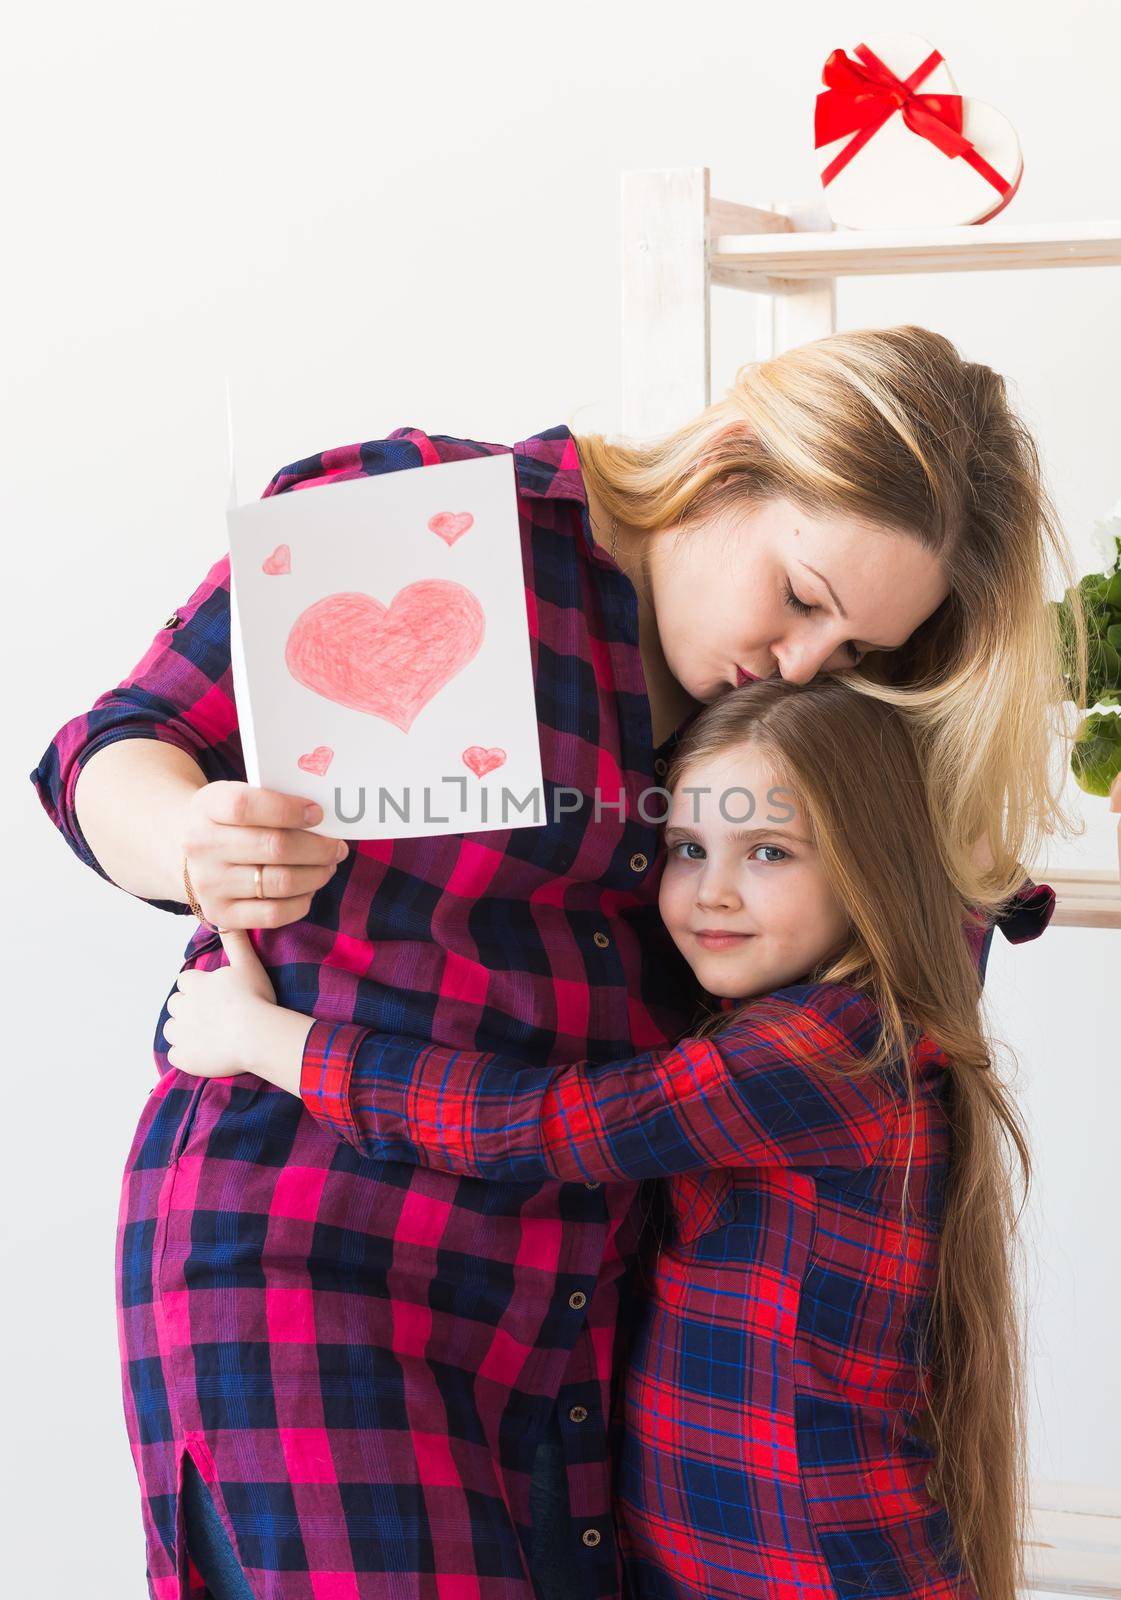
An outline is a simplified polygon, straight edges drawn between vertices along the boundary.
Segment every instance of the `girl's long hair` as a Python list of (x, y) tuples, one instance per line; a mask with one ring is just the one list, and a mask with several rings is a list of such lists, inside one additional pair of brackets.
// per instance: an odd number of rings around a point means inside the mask
[[(941, 850), (932, 792), (905, 714), (855, 690), (842, 675), (822, 674), (803, 686), (772, 678), (730, 691), (695, 717), (677, 746), (664, 782), (671, 794), (699, 762), (750, 745), (767, 759), (777, 784), (793, 794), (835, 895), (851, 919), (844, 940), (809, 973), (809, 981), (848, 983), (877, 1008), (881, 1031), (869, 1054), (812, 1063), (814, 1070), (862, 1073), (902, 1067), (914, 1135), (915, 1086), (910, 1054), (917, 1028), (944, 1051), (950, 1066), (945, 1107), (950, 1131), (936, 1280), (928, 1322), (918, 1337), (919, 1394), (927, 1396), (914, 1421), (935, 1449), (931, 1488), (947, 1511), (961, 1557), (983, 1600), (1014, 1600), (1021, 1582), (1027, 1484), (1023, 1392), (1025, 1357), (1016, 1299), (1016, 1211), (1008, 1155), (1016, 1157), (1026, 1196), (1032, 1173), (1028, 1145), (1014, 1100), (998, 1077), (980, 1018), (981, 988), (963, 929), (974, 913), (956, 889)], [(716, 1033), (768, 1002), (765, 995), (703, 1018), (691, 1036)], [(911, 1167), (909, 1152), (903, 1181), (904, 1211)]]
[[(1084, 827), (1064, 806), (1063, 783), (1076, 724), (1065, 701), (1060, 651), (1085, 703), (1086, 631), (1071, 555), (1046, 488), (1034, 439), (1011, 407), (1004, 378), (985, 365), (964, 360), (949, 339), (918, 325), (844, 331), (742, 366), (728, 394), (672, 433), (644, 442), (574, 432), (582, 472), (608, 512), (637, 530), (682, 529), (708, 516), (784, 497), (814, 515), (847, 515), (915, 539), (943, 562), (950, 595), (897, 652), (871, 652), (851, 676), (859, 693), (907, 708), (936, 800), (935, 821), (954, 882), (967, 900), (992, 911), (1021, 885), (1047, 834), (1072, 837)], [(1053, 576), (1074, 590), (1072, 643), (1064, 648), (1046, 591)], [(987, 831), (994, 859), (991, 867), (973, 860), (974, 847)]]

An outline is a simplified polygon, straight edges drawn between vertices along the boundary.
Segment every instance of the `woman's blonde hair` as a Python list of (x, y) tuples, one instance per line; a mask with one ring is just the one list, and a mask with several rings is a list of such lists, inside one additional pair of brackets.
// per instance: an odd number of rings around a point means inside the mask
[[(901, 1207), (905, 1229), (914, 1137), (915, 1085), (910, 1060), (916, 1028), (942, 1048), (950, 1064), (945, 1104), (951, 1146), (942, 1199), (937, 1272), (927, 1323), (917, 1336), (917, 1403), (912, 1423), (935, 1447), (930, 1489), (945, 1507), (959, 1552), (983, 1600), (1013, 1600), (1021, 1583), (1026, 1485), (1022, 1334), (1016, 1304), (1015, 1209), (1008, 1151), (1018, 1159), (1026, 1197), (1031, 1175), (1029, 1149), (1013, 1098), (997, 1076), (979, 1017), (981, 987), (963, 930), (971, 914), (941, 862), (931, 797), (907, 719), (890, 706), (857, 692), (840, 676), (821, 674), (803, 686), (772, 678), (733, 690), (695, 717), (675, 750), (664, 784), (671, 792), (706, 759), (751, 746), (770, 763), (775, 784), (790, 792), (849, 925), (844, 939), (805, 977), (812, 982), (848, 984), (869, 998), (879, 1014), (879, 1036), (869, 1054), (807, 1061), (807, 1070), (861, 1075), (886, 1068), (903, 1077), (911, 1128)], [(765, 994), (732, 1010), (711, 1012), (689, 1031), (696, 1038), (719, 1032), (768, 1002)]]
[[(1046, 603), (1049, 558), (1065, 588), (1075, 588), (1073, 639), (1066, 664), (1085, 703), (1086, 633), (1071, 556), (1043, 479), (1035, 442), (1010, 405), (1004, 379), (986, 365), (963, 360), (949, 339), (917, 325), (840, 332), (741, 367), (732, 388), (690, 422), (663, 437), (639, 442), (574, 433), (583, 474), (608, 512), (635, 529), (686, 528), (707, 517), (785, 497), (813, 515), (844, 514), (915, 539), (940, 558), (950, 595), (897, 652), (871, 653), (849, 677), (858, 692), (907, 709), (936, 801), (935, 822), (949, 873), (966, 899), (992, 911), (1017, 890), (1048, 833), (1072, 837), (1082, 826), (1064, 809), (1062, 789), (1075, 727), (1065, 711), (1062, 648), (1054, 609)], [(973, 862), (974, 848), (986, 834), (992, 848), (992, 867)]]

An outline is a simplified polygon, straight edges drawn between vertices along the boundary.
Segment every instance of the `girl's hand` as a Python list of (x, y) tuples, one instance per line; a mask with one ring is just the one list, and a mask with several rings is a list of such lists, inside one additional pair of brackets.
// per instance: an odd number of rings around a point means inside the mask
[(221, 1077), (256, 1070), (263, 1024), (278, 1004), (275, 992), (245, 930), (229, 929), (220, 932), (230, 965), (210, 971), (189, 970), (182, 972), (168, 1001), (169, 1020), (164, 1027), (164, 1037), (172, 1045), (167, 1058), (170, 1065), (194, 1076)]

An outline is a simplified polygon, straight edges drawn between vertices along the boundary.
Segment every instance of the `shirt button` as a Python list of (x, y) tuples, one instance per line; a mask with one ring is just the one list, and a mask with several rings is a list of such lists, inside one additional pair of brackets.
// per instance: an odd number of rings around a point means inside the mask
[(180, 622), (180, 618), (177, 611), (172, 613), (162, 626), (165, 628), (171, 628), (177, 626)]
[(569, 1419), (574, 1423), (582, 1423), (587, 1420), (589, 1414), (587, 1408), (581, 1405), (574, 1405), (569, 1412)]
[(585, 1293), (581, 1291), (575, 1291), (570, 1295), (568, 1303), (573, 1310), (579, 1310), (584, 1308), (587, 1302), (587, 1297)]
[(642, 872), (648, 866), (648, 859), (646, 855), (640, 852), (634, 854), (630, 859), (630, 866), (633, 871), (638, 872)]
[(593, 942), (600, 948), (605, 948), (609, 945), (610, 941), (607, 935), (598, 930), (593, 933)]
[(654, 761), (654, 771), (659, 776), (664, 776), (668, 769), (668, 764), (664, 758), (659, 758)]
[(595, 1548), (601, 1543), (602, 1537), (601, 1533), (593, 1527), (585, 1529), (581, 1536), (583, 1544), (590, 1548)]

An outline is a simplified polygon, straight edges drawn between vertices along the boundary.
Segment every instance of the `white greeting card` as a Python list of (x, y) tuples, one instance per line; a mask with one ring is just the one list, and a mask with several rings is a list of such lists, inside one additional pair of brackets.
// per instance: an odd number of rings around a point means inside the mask
[(401, 838), (544, 825), (546, 818), (512, 453), (501, 453), (296, 489), (227, 510), (231, 565), (231, 631), (233, 679), (248, 782), (320, 802), (325, 818), (313, 831), (349, 839)]

